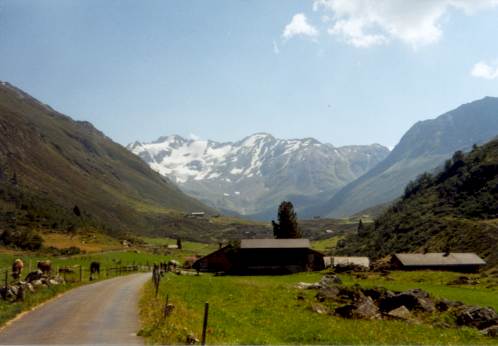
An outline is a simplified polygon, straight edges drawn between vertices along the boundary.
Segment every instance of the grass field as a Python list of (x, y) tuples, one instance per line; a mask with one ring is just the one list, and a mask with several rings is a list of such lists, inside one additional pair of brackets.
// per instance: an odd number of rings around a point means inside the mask
[[(316, 290), (304, 290), (305, 300), (297, 300), (299, 290), (294, 286), (298, 282), (316, 282), (322, 277), (321, 273), (303, 273), (289, 276), (264, 276), (256, 277), (228, 276), (216, 277), (211, 275), (191, 276), (178, 276), (169, 274), (162, 280), (159, 297), (155, 298), (151, 282), (146, 285), (140, 304), (143, 327), (141, 333), (150, 343), (167, 344), (184, 343), (189, 332), (200, 338), (204, 303), (209, 300), (210, 308), (207, 344), (411, 344), (498, 344), (498, 340), (481, 336), (477, 330), (466, 328), (444, 329), (425, 324), (411, 324), (395, 321), (372, 321), (350, 320), (314, 313), (311, 308)], [(455, 273), (419, 272), (406, 273), (394, 272), (388, 280), (375, 275), (362, 279), (354, 278), (349, 275), (340, 275), (346, 284), (358, 283), (364, 286), (382, 286), (397, 290), (420, 287), (437, 296), (460, 300), (470, 304), (488, 305), (498, 308), (498, 289), (486, 287), (489, 281), (472, 288), (447, 286), (447, 282), (457, 277)], [(164, 320), (162, 313), (166, 295), (170, 295), (168, 301), (176, 306), (173, 314)]]

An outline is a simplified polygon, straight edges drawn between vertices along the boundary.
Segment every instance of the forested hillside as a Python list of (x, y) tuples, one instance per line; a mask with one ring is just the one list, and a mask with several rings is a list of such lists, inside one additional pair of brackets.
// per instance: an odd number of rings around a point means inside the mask
[(483, 256), (492, 265), (498, 264), (498, 138), (482, 146), (474, 146), (470, 153), (464, 154), (460, 151), (455, 152), (452, 158), (446, 162), (442, 171), (434, 175), (425, 173), (406, 186), (403, 197), (378, 218), (373, 225), (359, 229), (357, 233), (341, 242), (336, 252), (344, 254), (362, 254), (371, 256), (376, 258), (396, 252), (417, 251), (471, 251)]

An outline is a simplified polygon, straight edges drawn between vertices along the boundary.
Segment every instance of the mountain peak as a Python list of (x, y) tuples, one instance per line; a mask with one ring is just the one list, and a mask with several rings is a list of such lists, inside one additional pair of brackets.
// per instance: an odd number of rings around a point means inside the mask
[(268, 209), (273, 209), (282, 200), (288, 198), (315, 200), (319, 194), (323, 196), (336, 190), (341, 186), (363, 174), (384, 158), (389, 153), (386, 148), (378, 146), (357, 146), (352, 151), (350, 147), (335, 148), (331, 145), (323, 145), (314, 138), (294, 139), (278, 139), (268, 133), (260, 132), (248, 136), (239, 141), (222, 143), (208, 140), (187, 140), (179, 136), (164, 136), (154, 143), (128, 146), (131, 150), (145, 161), (155, 170), (179, 184), (187, 192), (220, 209), (235, 211), (241, 214), (256, 214)]

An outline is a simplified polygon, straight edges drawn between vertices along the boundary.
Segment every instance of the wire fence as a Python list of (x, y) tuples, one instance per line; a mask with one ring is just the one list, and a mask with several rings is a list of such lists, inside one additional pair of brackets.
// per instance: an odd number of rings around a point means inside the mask
[[(57, 266), (44, 274), (44, 278), (49, 280), (55, 278), (61, 279), (66, 283), (78, 283), (87, 282), (110, 278), (125, 275), (136, 272), (150, 272), (153, 268), (148, 264), (139, 264), (119, 265), (107, 267), (101, 267), (97, 270), (92, 271), (87, 263), (83, 264), (77, 264), (65, 266)], [(26, 281), (23, 277), (33, 272), (31, 266), (31, 260), (27, 271), (22, 271), (24, 272), (16, 278), (13, 274), (12, 268), (0, 268), (0, 290), (3, 288), (6, 292), (9, 286), (13, 284), (18, 284), (22, 281)], [(2, 297), (7, 300), (6, 295)]]

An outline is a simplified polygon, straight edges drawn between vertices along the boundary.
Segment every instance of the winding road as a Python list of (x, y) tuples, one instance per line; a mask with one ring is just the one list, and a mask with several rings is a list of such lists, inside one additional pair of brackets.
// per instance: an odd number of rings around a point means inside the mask
[(22, 316), (0, 330), (0, 345), (39, 344), (77, 344), (82, 345), (111, 344), (128, 344), (143, 345), (143, 340), (135, 334), (139, 330), (138, 309), (138, 302), (139, 292), (144, 283), (150, 278), (150, 273), (139, 273), (115, 278), (76, 288)]

